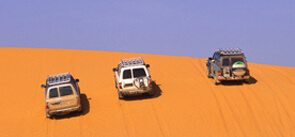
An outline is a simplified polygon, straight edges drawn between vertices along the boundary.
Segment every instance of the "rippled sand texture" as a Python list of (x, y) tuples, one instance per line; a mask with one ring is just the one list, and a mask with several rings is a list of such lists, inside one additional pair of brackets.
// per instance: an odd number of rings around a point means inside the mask
[[(1, 110), (0, 117), (0, 136), (30, 137), (34, 136), (38, 137), (65, 136), (81, 136), (85, 137), (96, 136), (134, 136), (141, 137), (164, 136), (168, 137), (209, 136), (261, 137), (280, 136), (288, 137), (295, 136), (295, 68), (249, 63), (252, 84), (245, 84), (237, 82), (227, 82), (215, 87), (213, 80), (206, 77), (205, 59), (181, 57), (127, 53), (77, 50), (44, 49), (0, 48), (0, 106)], [(40, 87), (45, 81), (48, 74), (54, 74), (64, 72), (70, 72), (76, 78), (80, 79), (79, 85), (81, 90), (84, 113), (74, 113), (64, 116), (59, 116), (52, 119), (45, 119), (44, 90)], [(136, 57), (142, 56), (146, 63), (151, 65), (150, 69), (156, 94), (151, 98), (145, 96), (131, 97), (124, 100), (119, 100), (115, 86), (112, 68), (117, 66), (118, 61), (122, 58)]]

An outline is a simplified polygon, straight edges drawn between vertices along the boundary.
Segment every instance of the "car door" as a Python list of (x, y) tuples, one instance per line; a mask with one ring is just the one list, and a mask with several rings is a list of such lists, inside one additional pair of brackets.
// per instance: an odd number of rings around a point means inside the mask
[(121, 76), (122, 78), (122, 85), (123, 91), (126, 90), (134, 90), (135, 88), (134, 84), (133, 83), (132, 73), (131, 69), (126, 69), (124, 70), (123, 71)]
[[(148, 87), (149, 81), (149, 77), (148, 77), (149, 75), (147, 69), (143, 67), (138, 67), (140, 68), (133, 68), (132, 70), (133, 78), (135, 81), (134, 83), (136, 87), (140, 89)], [(143, 87), (139, 86), (142, 85), (139, 83), (143, 83), (142, 84)]]
[(50, 88), (47, 96), (48, 98), (48, 103), (47, 101), (49, 109), (50, 110), (57, 110), (62, 108), (61, 103), (61, 99), (59, 95), (58, 88), (56, 87), (52, 88)]
[[(210, 74), (214, 74), (215, 68), (214, 70), (214, 65), (210, 64)], [(213, 56), (212, 59), (213, 57), (212, 63), (215, 63), (216, 61), (216, 54), (215, 52)]]
[(73, 86), (69, 84), (70, 85), (66, 85), (59, 87), (60, 96), (61, 100), (61, 104), (63, 109), (77, 106), (78, 105), (78, 101), (77, 103), (78, 99), (77, 100), (78, 96), (76, 96), (76, 91), (73, 87)]
[(216, 57), (215, 61), (217, 66), (220, 66), (220, 54), (217, 54)]

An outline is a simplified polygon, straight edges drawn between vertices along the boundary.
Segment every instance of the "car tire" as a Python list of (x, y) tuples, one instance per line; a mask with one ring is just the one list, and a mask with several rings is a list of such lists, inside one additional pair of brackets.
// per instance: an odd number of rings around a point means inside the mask
[(207, 68), (207, 76), (208, 78), (212, 78), (212, 76), (210, 76), (210, 72), (208, 66)]
[(82, 112), (83, 111), (82, 106), (81, 106), (79, 110), (78, 111), (78, 112)]
[(120, 99), (124, 99), (124, 94), (123, 96), (122, 92), (118, 91), (118, 98)]
[(215, 76), (214, 79), (214, 83), (215, 85), (219, 85), (220, 83), (220, 82)]
[(46, 118), (50, 118), (51, 120), (52, 116), (53, 115), (49, 115), (46, 111)]
[(118, 89), (117, 84), (117, 82), (115, 77), (114, 75), (115, 83), (115, 88)]

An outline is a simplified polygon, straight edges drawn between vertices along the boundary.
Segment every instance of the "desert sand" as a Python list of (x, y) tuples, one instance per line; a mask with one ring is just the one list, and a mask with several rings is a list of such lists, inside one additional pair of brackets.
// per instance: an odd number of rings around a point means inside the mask
[[(1, 110), (0, 119), (0, 136), (28, 137), (77, 136), (89, 137), (94, 136), (135, 136), (142, 137), (163, 136), (167, 137), (210, 136), (260, 137), (281, 136), (288, 137), (295, 136), (295, 67), (287, 67), (249, 63), (250, 72), (252, 77), (252, 84), (245, 84), (237, 82), (229, 82), (215, 86), (213, 80), (206, 77), (205, 59), (157, 55), (113, 52), (74, 50), (17, 48), (0, 48), (1, 65), (0, 70), (0, 106)], [(82, 96), (83, 113), (74, 113), (49, 119), (45, 118), (44, 91), (41, 87), (49, 74), (63, 73), (68, 71), (76, 78), (80, 79), (79, 85), (81, 90)], [(150, 71), (154, 84), (156, 95), (151, 98), (144, 96), (132, 97), (125, 100), (119, 100), (115, 86), (112, 68), (116, 67), (121, 58), (137, 57), (142, 56), (146, 63), (151, 64)]]

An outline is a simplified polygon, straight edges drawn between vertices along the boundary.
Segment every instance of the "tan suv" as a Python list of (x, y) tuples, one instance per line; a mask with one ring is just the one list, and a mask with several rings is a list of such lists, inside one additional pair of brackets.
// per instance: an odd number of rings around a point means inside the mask
[(82, 110), (80, 98), (80, 93), (78, 85), (79, 79), (74, 79), (70, 73), (61, 73), (63, 74), (49, 75), (46, 81), (46, 85), (41, 85), (42, 88), (45, 88), (45, 103), (46, 117), (49, 118), (56, 114), (57, 115), (66, 114), (73, 111), (80, 111)]

